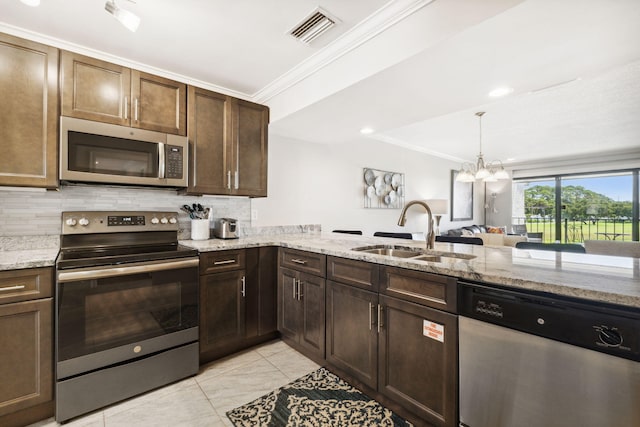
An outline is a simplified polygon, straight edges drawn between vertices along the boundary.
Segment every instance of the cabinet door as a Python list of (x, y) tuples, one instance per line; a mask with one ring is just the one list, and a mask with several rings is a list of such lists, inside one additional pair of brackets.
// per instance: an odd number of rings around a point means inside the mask
[(278, 329), (283, 337), (297, 341), (301, 327), (301, 305), (298, 299), (298, 272), (291, 270), (280, 268), (278, 278)]
[(267, 197), (267, 161), (269, 109), (265, 106), (245, 101), (234, 99), (231, 105), (233, 111), (231, 115), (232, 139), (235, 145), (233, 153), (232, 168), (234, 194), (256, 197)]
[(302, 313), (300, 335), (299, 341), (301, 346), (323, 359), (325, 356), (325, 279), (315, 276), (303, 273), (299, 273), (299, 293), (298, 297), (299, 301), (302, 306)]
[(57, 187), (57, 163), (58, 77), (58, 49), (3, 34), (0, 34), (0, 91), (2, 98), (0, 105), (0, 147), (2, 151), (0, 158), (0, 185), (41, 187), (52, 188)]
[(236, 343), (244, 338), (245, 328), (244, 277), (244, 270), (205, 275), (200, 277), (200, 354), (204, 353)]
[(327, 280), (326, 301), (326, 358), (329, 363), (346, 372), (373, 389), (377, 389), (378, 349), (378, 335), (376, 326), (378, 298), (378, 294), (349, 286)]
[(0, 412), (0, 417), (53, 399), (52, 308), (52, 298), (10, 304), (0, 305), (0, 341), (2, 348), (0, 355)]
[(231, 130), (225, 123), (226, 106), (229, 98), (217, 93), (189, 86), (188, 91), (188, 137), (190, 145), (189, 184), (186, 193), (191, 194), (229, 194), (231, 190), (231, 171), (228, 166), (231, 162), (231, 150), (227, 143), (230, 139), (227, 135)]
[(379, 339), (379, 383), (378, 390), (423, 419), (436, 426), (456, 426), (457, 390), (458, 381), (457, 370), (457, 317), (451, 314), (412, 303), (381, 295), (380, 300), (383, 314)]
[(277, 263), (278, 247), (261, 247), (246, 249), (247, 258), (246, 301), (246, 337), (251, 338), (271, 334), (277, 331)]
[(85, 56), (63, 51), (61, 56), (62, 106), (62, 115), (77, 118), (128, 126), (130, 125), (131, 101), (130, 97), (131, 87), (131, 73), (129, 68)]
[(131, 70), (131, 93), (132, 103), (131, 126), (155, 131), (181, 135), (186, 135), (186, 85), (172, 80), (138, 71)]

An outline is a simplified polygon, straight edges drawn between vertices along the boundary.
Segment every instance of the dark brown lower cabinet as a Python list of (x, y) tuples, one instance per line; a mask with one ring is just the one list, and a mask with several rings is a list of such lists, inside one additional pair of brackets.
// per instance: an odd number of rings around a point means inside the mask
[(456, 315), (387, 296), (380, 295), (381, 316), (379, 342), (379, 368), (378, 389), (381, 393), (402, 405), (421, 418), (436, 426), (457, 426), (457, 392), (458, 388), (457, 349), (458, 328)]
[(201, 311), (200, 320), (200, 353), (206, 353), (231, 346), (244, 339), (245, 329), (245, 313), (244, 288), (246, 280), (245, 269), (235, 271), (204, 275), (200, 280)]
[(314, 360), (324, 360), (325, 354), (325, 278), (285, 268), (280, 268), (278, 283), (278, 327), (283, 339)]
[(52, 298), (48, 298), (23, 302), (0, 305), (0, 341), (2, 348), (0, 355), (0, 425), (5, 426), (28, 424), (53, 415), (53, 392), (52, 317)]
[(276, 294), (275, 271), (277, 263), (277, 248), (265, 247), (259, 248), (211, 252), (201, 254), (201, 272), (200, 281), (200, 362), (204, 363), (209, 361), (276, 337)]
[(444, 310), (455, 310), (455, 279), (434, 274), (372, 264), (360, 261), (328, 257), (326, 311), (326, 359), (328, 364), (356, 385), (361, 387), (387, 404), (399, 406), (412, 421), (435, 426), (456, 426), (458, 393), (457, 346), (457, 316)]
[(378, 339), (377, 322), (378, 294), (328, 280), (326, 294), (326, 337), (326, 358), (328, 363), (349, 374), (372, 389), (377, 389), (378, 369)]

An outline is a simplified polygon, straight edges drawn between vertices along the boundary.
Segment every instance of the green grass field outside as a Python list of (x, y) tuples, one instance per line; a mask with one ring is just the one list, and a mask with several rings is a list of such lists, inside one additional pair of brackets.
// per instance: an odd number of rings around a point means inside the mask
[(561, 239), (557, 239), (555, 235), (555, 222), (543, 222), (527, 220), (526, 224), (528, 232), (543, 232), (543, 242), (550, 243), (560, 240), (563, 244), (566, 240), (567, 243), (581, 243), (585, 240), (607, 240), (628, 241), (632, 241), (632, 223), (629, 221), (622, 222), (604, 221), (571, 221), (563, 222), (561, 228), (562, 232)]

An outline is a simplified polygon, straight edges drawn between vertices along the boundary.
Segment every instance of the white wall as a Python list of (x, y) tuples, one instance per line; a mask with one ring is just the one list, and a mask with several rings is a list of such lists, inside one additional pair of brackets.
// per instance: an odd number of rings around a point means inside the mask
[[(320, 224), (324, 232), (336, 229), (358, 229), (369, 235), (376, 231), (421, 232), (426, 230), (426, 216), (419, 206), (411, 208), (407, 216), (407, 226), (397, 227), (400, 209), (365, 209), (363, 199), (364, 192), (363, 169), (368, 168), (405, 173), (406, 202), (415, 199), (440, 198), (450, 200), (450, 170), (459, 168), (459, 164), (381, 142), (364, 138), (353, 142), (337, 144), (317, 144), (270, 135), (269, 146), (269, 190), (267, 199), (252, 199), (252, 208), (258, 219), (252, 221), (252, 226), (263, 226), (297, 224)], [(474, 220), (451, 223), (448, 215), (442, 218), (441, 231), (483, 221), (482, 203), (484, 187), (476, 184)]]

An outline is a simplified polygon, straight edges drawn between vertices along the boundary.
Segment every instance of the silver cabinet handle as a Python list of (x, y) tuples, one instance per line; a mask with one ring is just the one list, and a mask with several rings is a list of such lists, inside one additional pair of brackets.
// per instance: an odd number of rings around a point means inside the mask
[(235, 184), (234, 182), (234, 187), (236, 190), (239, 189), (239, 173), (237, 169), (234, 174), (234, 178)]
[(15, 286), (1, 287), (0, 290), (0, 292), (4, 292), (7, 291), (24, 289), (27, 286), (23, 285), (17, 285)]
[(371, 332), (372, 328), (372, 312), (373, 306), (371, 302), (369, 302), (369, 329)]
[(296, 291), (297, 287), (296, 278), (293, 278), (292, 289), (293, 300), (294, 299), (298, 300), (297, 299), (297, 295)]
[(243, 276), (241, 280), (242, 286), (241, 293), (243, 298), (244, 297), (246, 296), (246, 283), (245, 276)]
[(128, 107), (129, 105), (128, 98), (126, 95), (124, 98), (124, 119), (128, 119)]
[(138, 121), (138, 98), (135, 98), (134, 103), (134, 120), (137, 121)]
[(378, 304), (378, 308), (377, 312), (378, 316), (377, 332), (380, 333), (384, 325), (383, 324), (383, 308), (381, 304)]
[(291, 259), (291, 262), (302, 265), (306, 265), (307, 261), (299, 259)]
[(213, 264), (214, 266), (221, 265), (231, 264), (236, 262), (235, 259), (230, 259), (232, 260), (215, 261)]
[(301, 286), (302, 282), (299, 280), (297, 281), (298, 289), (298, 300), (300, 301), (303, 297), (303, 295), (301, 291)]
[(95, 269), (91, 268), (78, 271), (58, 272), (58, 283), (89, 280), (144, 273), (169, 270), (183, 268), (197, 267), (199, 264), (199, 258), (185, 260), (175, 261), (164, 261), (152, 264), (146, 263), (141, 265), (137, 265), (122, 267), (110, 267)]
[(227, 188), (230, 189), (231, 189), (231, 172), (232, 171), (228, 170), (227, 175)]

